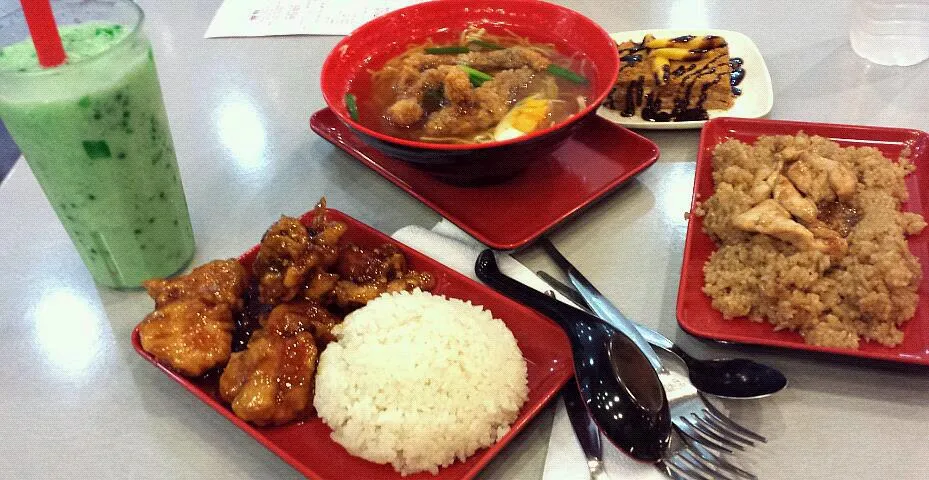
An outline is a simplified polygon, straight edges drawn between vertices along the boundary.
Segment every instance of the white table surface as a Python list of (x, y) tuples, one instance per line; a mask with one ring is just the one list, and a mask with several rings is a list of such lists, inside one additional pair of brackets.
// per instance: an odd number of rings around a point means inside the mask
[[(153, 306), (145, 294), (96, 288), (25, 163), (20, 161), (0, 187), (0, 440), (0, 478), (292, 478), (299, 474), (135, 354), (129, 342), (131, 329)], [(253, 244), (280, 213), (302, 214), (323, 194), (332, 205), (388, 233), (410, 223), (430, 227), (439, 219), (433, 211), (307, 130), (309, 115), (324, 105), (318, 87), (320, 64), (338, 37), (300, 37), (204, 40), (202, 36), (220, 1), (167, 2), (141, 1), (146, 11), (197, 240), (195, 263), (237, 255)], [(644, 133), (659, 144), (663, 155), (657, 164), (592, 208), (557, 228), (551, 237), (591, 280), (636, 320), (659, 329), (698, 355), (741, 355), (767, 362), (785, 371), (791, 386), (773, 399), (723, 403), (736, 419), (769, 436), (770, 443), (743, 456), (745, 463), (762, 478), (925, 478), (929, 463), (929, 370), (765, 349), (714, 346), (687, 336), (676, 327), (674, 309), (699, 131)], [(600, 22), (608, 31), (669, 27), (709, 27), (743, 31), (755, 40), (767, 60), (776, 89), (772, 118), (899, 126), (929, 130), (929, 63), (903, 69), (873, 66), (855, 56), (847, 40), (849, 6), (843, 2), (627, 1), (592, 0), (563, 2)], [(540, 479), (552, 413), (550, 407), (485, 470), (483, 478)], [(518, 256), (532, 267), (547, 266), (539, 252), (529, 248)]]

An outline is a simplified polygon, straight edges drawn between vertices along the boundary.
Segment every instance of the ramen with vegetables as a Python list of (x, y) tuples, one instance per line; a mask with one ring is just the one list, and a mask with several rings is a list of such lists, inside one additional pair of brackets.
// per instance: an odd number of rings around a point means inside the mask
[(346, 97), (346, 104), (355, 120), (372, 129), (396, 137), (416, 141), (469, 144), (512, 139), (560, 123), (586, 108), (590, 91), (586, 70), (593, 68), (581, 57), (571, 58), (559, 54), (552, 45), (536, 44), (515, 35), (497, 36), (472, 26), (461, 33), (458, 43), (438, 45), (431, 42), (409, 48), (406, 52), (390, 60), (379, 70), (372, 73), (372, 93), (365, 102), (358, 102), (351, 92)]

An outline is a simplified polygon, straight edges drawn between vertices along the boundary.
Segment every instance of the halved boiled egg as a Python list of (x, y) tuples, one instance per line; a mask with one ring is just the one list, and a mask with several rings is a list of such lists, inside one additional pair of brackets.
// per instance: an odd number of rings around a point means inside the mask
[(551, 100), (534, 95), (521, 100), (513, 107), (497, 125), (494, 132), (494, 139), (498, 141), (507, 140), (525, 135), (547, 125), (546, 121), (552, 109)]

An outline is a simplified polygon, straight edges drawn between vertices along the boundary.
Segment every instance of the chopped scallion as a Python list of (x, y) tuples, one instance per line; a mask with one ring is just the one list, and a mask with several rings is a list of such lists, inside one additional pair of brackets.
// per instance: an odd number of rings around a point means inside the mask
[(354, 94), (346, 93), (344, 98), (345, 104), (349, 114), (352, 120), (357, 121), (359, 120), (359, 116), (356, 98)]
[(547, 68), (547, 72), (555, 76), (580, 84), (587, 84), (588, 80), (583, 76), (563, 67), (551, 63)]
[(459, 64), (459, 68), (460, 68), (467, 73), (472, 84), (476, 87), (480, 87), (484, 82), (492, 79), (493, 77), (488, 74), (475, 69), (463, 64)]

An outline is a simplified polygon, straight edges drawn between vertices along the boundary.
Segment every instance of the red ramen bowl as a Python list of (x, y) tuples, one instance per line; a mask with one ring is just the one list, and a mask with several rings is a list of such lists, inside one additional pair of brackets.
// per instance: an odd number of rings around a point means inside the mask
[[(533, 152), (550, 152), (596, 110), (611, 90), (617, 78), (619, 61), (615, 43), (599, 25), (575, 11), (550, 3), (533, 0), (444, 0), (423, 3), (391, 12), (360, 27), (337, 44), (324, 63), (321, 74), (322, 92), (327, 105), (366, 142), (392, 156), (411, 163), (446, 181), (462, 184), (489, 183), (509, 178), (523, 169), (534, 157)], [(589, 67), (584, 72), (589, 82), (590, 92), (586, 108), (557, 124), (514, 139), (473, 144), (445, 144), (416, 141), (396, 137), (371, 129), (352, 119), (345, 104), (345, 95), (352, 92), (360, 105), (372, 97), (371, 73), (380, 69), (389, 60), (407, 51), (410, 46), (431, 41), (436, 44), (457, 43), (461, 32), (470, 25), (486, 29), (489, 34), (500, 35), (514, 34), (533, 43), (553, 45), (560, 55), (585, 58)]]

